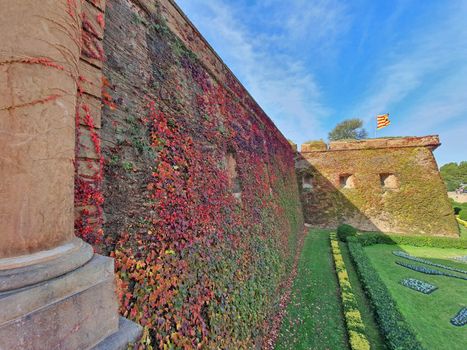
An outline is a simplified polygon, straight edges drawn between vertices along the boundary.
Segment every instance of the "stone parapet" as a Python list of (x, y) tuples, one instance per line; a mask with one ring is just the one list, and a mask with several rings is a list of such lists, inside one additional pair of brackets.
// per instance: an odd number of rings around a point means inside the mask
[(302, 144), (301, 149), (302, 153), (322, 151), (337, 151), (356, 150), (371, 149), (394, 148), (421, 147), (427, 147), (433, 150), (441, 145), (438, 135), (428, 135), (430, 136), (416, 137), (404, 137), (382, 138), (355, 140), (347, 140), (331, 141), (328, 146), (322, 141), (315, 141)]
[(320, 140), (322, 141), (313, 141), (305, 143), (301, 145), (301, 152), (309, 152), (322, 151), (326, 151), (327, 149), (327, 145), (324, 141)]
[(342, 150), (374, 149), (389, 148), (421, 147), (427, 147), (433, 150), (440, 146), (439, 135), (428, 135), (430, 136), (416, 137), (385, 138), (380, 138), (363, 140), (341, 141), (332, 141), (329, 145), (329, 150), (333, 151)]

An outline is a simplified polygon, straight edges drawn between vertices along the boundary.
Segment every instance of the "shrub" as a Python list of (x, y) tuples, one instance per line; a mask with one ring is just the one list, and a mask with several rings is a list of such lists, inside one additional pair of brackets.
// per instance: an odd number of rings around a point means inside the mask
[(370, 345), (365, 334), (365, 327), (361, 318), (361, 315), (358, 309), (357, 301), (353, 293), (347, 271), (341, 253), (336, 235), (332, 232), (330, 236), (331, 241), (331, 245), (336, 271), (341, 292), (341, 297), (349, 340), (350, 346), (352, 350), (370, 350)]
[(462, 220), (467, 221), (467, 209), (463, 208), (465, 209), (460, 210), (459, 214), (459, 218)]
[(458, 217), (456, 217), (457, 220), (459, 224), (465, 227), (467, 227), (467, 221), (465, 221), (461, 219)]
[(346, 224), (341, 224), (337, 229), (337, 235), (340, 241), (341, 240), (342, 242), (346, 242), (348, 237), (353, 237), (357, 235), (357, 231), (353, 226)]
[(359, 277), (373, 307), (378, 324), (382, 333), (386, 340), (388, 347), (393, 350), (407, 349), (416, 350), (420, 350), (424, 349), (416, 337), (412, 329), (404, 319), (390, 293), (378, 274), (371, 264), (361, 244), (352, 239), (348, 245), (351, 256), (356, 266)]
[(397, 245), (402, 244), (423, 247), (452, 248), (467, 249), (467, 240), (461, 240), (463, 239), (444, 237), (422, 236), (396, 235), (388, 235), (380, 233), (364, 233), (357, 236), (360, 243), (364, 246), (368, 246), (376, 244), (392, 244)]

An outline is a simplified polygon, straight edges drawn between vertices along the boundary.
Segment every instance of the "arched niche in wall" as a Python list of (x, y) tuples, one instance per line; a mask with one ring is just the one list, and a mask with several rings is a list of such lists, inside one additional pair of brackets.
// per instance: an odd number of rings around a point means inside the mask
[(306, 173), (302, 175), (302, 188), (305, 190), (309, 191), (313, 189), (314, 187), (314, 177), (312, 174)]
[(236, 157), (236, 153), (232, 150), (228, 150), (226, 154), (225, 161), (226, 170), (229, 178), (229, 183), (230, 189), (236, 199), (241, 199), (242, 185), (240, 179), (238, 175), (238, 171)]
[(398, 177), (395, 174), (391, 173), (383, 173), (381, 174), (380, 175), (380, 182), (381, 186), (385, 189), (394, 190), (399, 189), (400, 185)]
[(350, 189), (355, 188), (355, 176), (352, 174), (341, 174), (339, 177), (339, 182), (340, 188)]

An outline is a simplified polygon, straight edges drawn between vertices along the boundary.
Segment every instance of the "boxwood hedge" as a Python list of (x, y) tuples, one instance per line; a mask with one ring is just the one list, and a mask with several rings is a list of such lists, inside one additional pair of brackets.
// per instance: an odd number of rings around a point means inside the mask
[(364, 246), (368, 246), (376, 244), (413, 245), (411, 246), (426, 247), (449, 248), (467, 249), (467, 240), (458, 239), (458, 238), (441, 237), (429, 236), (389, 235), (381, 233), (362, 233), (357, 236), (360, 243)]
[(347, 237), (353, 237), (357, 235), (357, 231), (353, 226), (346, 224), (341, 224), (337, 229), (337, 235), (340, 241), (345, 242), (347, 241)]
[(362, 320), (357, 301), (354, 294), (341, 252), (337, 238), (336, 233), (331, 233), (330, 236), (331, 247), (333, 256), (341, 294), (341, 299), (343, 307), (347, 330), (349, 338), (350, 348), (353, 350), (370, 350), (370, 344), (365, 333), (365, 326)]
[(399, 310), (389, 291), (370, 262), (357, 238), (349, 238), (349, 249), (352, 259), (356, 265), (358, 274), (364, 289), (374, 309), (377, 322), (389, 348), (393, 350), (411, 349), (412, 350), (420, 350), (424, 349), (416, 337), (413, 330), (405, 320)]

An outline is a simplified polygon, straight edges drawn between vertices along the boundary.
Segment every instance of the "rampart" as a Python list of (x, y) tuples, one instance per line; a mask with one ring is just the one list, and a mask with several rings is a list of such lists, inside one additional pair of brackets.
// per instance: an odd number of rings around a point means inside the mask
[(107, 5), (103, 47), (107, 59), (103, 63), (106, 102), (102, 115), (102, 155), (104, 163), (102, 194), (104, 223), (101, 249), (116, 258), (121, 313), (145, 327), (142, 340), (162, 347), (171, 344), (176, 347), (252, 348), (263, 341), (281, 296), (282, 283), (289, 275), (302, 230), (303, 218), (294, 168), (294, 152), (289, 143), (174, 3), (166, 0), (153, 2), (114, 0)]
[(0, 348), (120, 348), (140, 337), (140, 327), (118, 316), (117, 312), (143, 326), (138, 348), (252, 348), (274, 343), (266, 339), (279, 324), (276, 316), (286, 283), (291, 283), (292, 270), (303, 232), (303, 217), (294, 168), (294, 152), (287, 140), (172, 1), (102, 0), (67, 0), (21, 1), (6, 0), (0, 15), (4, 44), (0, 56), (0, 128), (1, 160), (0, 215), (4, 229), (0, 243)]
[(305, 222), (324, 227), (335, 227), (343, 223), (350, 224), (362, 230), (447, 236), (458, 236), (458, 230), (449, 201), (432, 152), (440, 145), (438, 136), (388, 138), (348, 141), (336, 141), (326, 145), (323, 141), (312, 142), (302, 145), (301, 152), (296, 162), (297, 173), (301, 184)]

